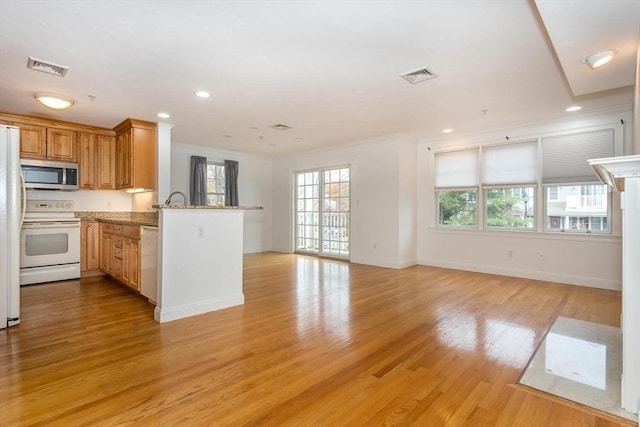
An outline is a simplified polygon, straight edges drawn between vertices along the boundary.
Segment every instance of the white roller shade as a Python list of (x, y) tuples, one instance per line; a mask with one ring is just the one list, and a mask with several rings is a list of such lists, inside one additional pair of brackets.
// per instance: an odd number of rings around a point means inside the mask
[(614, 129), (604, 129), (595, 131), (543, 138), (542, 142), (543, 156), (543, 183), (589, 182), (599, 180), (586, 160), (591, 159), (613, 157), (614, 153)]
[(536, 183), (537, 161), (537, 141), (524, 142), (495, 146), (491, 146), (483, 148), (483, 183), (488, 185), (507, 184)]
[(440, 153), (435, 153), (435, 174), (434, 183), (435, 187), (444, 188), (467, 187), (478, 185), (478, 149), (464, 150)]

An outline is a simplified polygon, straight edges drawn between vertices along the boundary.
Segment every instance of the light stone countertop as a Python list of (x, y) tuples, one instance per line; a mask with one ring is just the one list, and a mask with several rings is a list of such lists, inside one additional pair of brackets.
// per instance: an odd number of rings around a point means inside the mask
[(152, 208), (159, 209), (197, 209), (220, 210), (263, 210), (263, 207), (259, 206), (209, 206), (189, 205), (185, 206), (181, 205), (166, 205), (152, 205)]

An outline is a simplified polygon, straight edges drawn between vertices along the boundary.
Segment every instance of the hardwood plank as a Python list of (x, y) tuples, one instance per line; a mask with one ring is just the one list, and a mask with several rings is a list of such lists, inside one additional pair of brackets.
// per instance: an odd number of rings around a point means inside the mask
[(515, 383), (551, 324), (558, 315), (618, 326), (620, 313), (620, 292), (422, 266), (395, 270), (287, 254), (266, 253), (246, 255), (244, 269), (245, 305), (159, 325), (153, 319), (153, 306), (142, 297), (101, 277), (22, 288), (22, 324), (0, 333), (0, 407), (2, 425), (261, 425), (268, 426), (309, 425), (529, 425), (629, 426), (633, 423), (519, 387)]

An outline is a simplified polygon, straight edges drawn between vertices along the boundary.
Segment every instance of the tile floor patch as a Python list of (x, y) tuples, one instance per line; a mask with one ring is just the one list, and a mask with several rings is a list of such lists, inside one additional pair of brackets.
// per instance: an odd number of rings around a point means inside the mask
[(623, 410), (620, 404), (622, 362), (621, 337), (619, 328), (563, 317), (558, 317), (540, 346), (519, 382), (530, 387), (634, 421), (638, 421), (637, 415)]

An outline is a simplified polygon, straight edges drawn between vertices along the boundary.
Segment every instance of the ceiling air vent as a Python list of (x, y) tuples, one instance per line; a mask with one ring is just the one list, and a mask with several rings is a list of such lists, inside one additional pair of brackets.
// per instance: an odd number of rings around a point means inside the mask
[(402, 78), (413, 84), (432, 79), (437, 76), (425, 68), (423, 68), (418, 70), (406, 73), (401, 75)]
[(285, 131), (284, 130), (292, 129), (291, 128), (291, 126), (285, 124), (279, 123), (281, 124), (277, 124), (270, 127), (277, 130)]
[(69, 67), (64, 66), (48, 62), (31, 57), (29, 57), (27, 67), (30, 69), (54, 75), (61, 77), (65, 76), (69, 69)]

